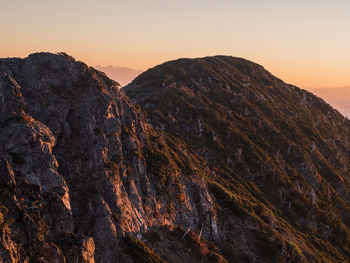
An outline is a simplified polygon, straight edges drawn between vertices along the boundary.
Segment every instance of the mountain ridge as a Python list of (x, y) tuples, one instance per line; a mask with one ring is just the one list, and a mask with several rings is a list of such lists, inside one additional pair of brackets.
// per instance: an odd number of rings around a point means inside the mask
[[(279, 220), (287, 219), (287, 225), (296, 231), (302, 224), (324, 224), (315, 220), (303, 217), (309, 213), (306, 209), (301, 216), (299, 209), (310, 204), (310, 210), (315, 206), (318, 196), (325, 201), (324, 206), (328, 201), (328, 189), (332, 185), (345, 199), (339, 214), (345, 233), (348, 225), (348, 212), (342, 213), (349, 210), (346, 203), (349, 197), (348, 186), (348, 161), (349, 157), (346, 145), (348, 141), (349, 121), (323, 101), (310, 93), (288, 84), (273, 76), (259, 65), (240, 58), (218, 56), (195, 59), (182, 59), (164, 63), (142, 74), (124, 89), (127, 94), (135, 103), (139, 103), (148, 114), (149, 121), (157, 127), (184, 140), (196, 152), (200, 153), (214, 172), (206, 180), (215, 182), (211, 186), (216, 198), (220, 198), (224, 192), (232, 199), (235, 192), (245, 189), (254, 195), (261, 195), (255, 203), (268, 207), (282, 216)], [(324, 216), (328, 209), (313, 208), (313, 213)], [(252, 183), (250, 187), (242, 184), (241, 180)], [(335, 156), (342, 157), (342, 161), (336, 161)], [(243, 204), (237, 198), (238, 206)], [(345, 251), (348, 246), (344, 240)], [(336, 143), (334, 136), (340, 141)], [(306, 260), (302, 257), (298, 260)]]
[(36, 53), (24, 59), (0, 59), (0, 234), (0, 258), (6, 262), (86, 262), (184, 262), (190, 258), (195, 262), (346, 262), (350, 256), (349, 239), (349, 155), (348, 146), (350, 123), (343, 116), (312, 94), (277, 79), (259, 65), (242, 59), (223, 56), (198, 59), (183, 59), (165, 63), (145, 72), (123, 89), (104, 74), (65, 54)]

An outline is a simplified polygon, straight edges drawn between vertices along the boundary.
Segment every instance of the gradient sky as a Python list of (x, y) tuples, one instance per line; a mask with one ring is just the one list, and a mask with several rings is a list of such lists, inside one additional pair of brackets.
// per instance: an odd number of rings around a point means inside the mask
[(63, 51), (91, 65), (108, 65), (125, 66), (138, 69), (146, 69), (168, 60), (183, 57), (198, 57), (221, 54), (243, 57), (261, 64), (272, 73), (285, 81), (301, 87), (333, 87), (350, 85), (350, 0), (344, 0), (247, 0), (243, 1), (227, 0), (178, 0), (174, 1), (156, 0), (31, 0), (0, 0), (0, 57), (26, 56), (32, 52), (45, 51), (56, 52)]

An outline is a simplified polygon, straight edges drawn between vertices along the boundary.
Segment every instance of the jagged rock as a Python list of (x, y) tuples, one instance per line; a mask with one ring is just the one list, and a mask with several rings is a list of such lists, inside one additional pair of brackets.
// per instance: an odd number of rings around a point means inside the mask
[[(149, 157), (146, 149), (150, 143), (149, 136), (162, 137), (146, 124), (141, 114), (119, 89), (119, 84), (107, 78), (104, 74), (65, 54), (38, 53), (23, 59), (0, 59), (0, 82), (0, 129), (1, 179), (7, 192), (2, 194), (1, 205), (9, 209), (5, 217), (14, 221), (7, 226), (8, 231), (7, 240), (2, 244), (12, 244), (17, 250), (5, 248), (13, 262), (31, 261), (40, 260), (47, 263), (54, 258), (58, 262), (94, 262), (116, 262), (123, 250), (118, 245), (126, 234), (137, 234), (144, 233), (157, 226), (168, 225), (206, 225), (206, 232), (211, 232), (212, 222), (206, 223), (200, 216), (201, 209), (214, 212), (206, 184), (200, 184), (185, 177), (172, 159), (170, 154), (164, 157), (160, 166), (172, 167), (165, 175), (163, 182), (157, 171), (148, 168), (157, 160)], [(178, 189), (182, 181), (191, 186), (191, 191)], [(199, 203), (193, 199), (196, 192), (207, 199)]]

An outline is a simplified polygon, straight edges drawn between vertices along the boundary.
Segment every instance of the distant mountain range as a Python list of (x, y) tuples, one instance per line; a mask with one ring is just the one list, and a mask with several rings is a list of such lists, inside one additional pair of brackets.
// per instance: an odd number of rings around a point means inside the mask
[(143, 72), (143, 70), (140, 70), (126, 67), (114, 66), (102, 66), (98, 65), (94, 67), (99, 70), (104, 72), (110, 78), (116, 81), (122, 86), (124, 86), (128, 84), (137, 76)]
[(345, 116), (349, 117), (350, 119), (350, 86), (346, 86), (344, 87), (326, 88), (312, 89), (308, 89), (312, 92), (318, 96), (322, 98), (328, 103), (338, 110)]

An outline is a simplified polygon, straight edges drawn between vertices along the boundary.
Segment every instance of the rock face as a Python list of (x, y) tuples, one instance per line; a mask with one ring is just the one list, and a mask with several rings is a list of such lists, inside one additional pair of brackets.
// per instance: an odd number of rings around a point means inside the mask
[(219, 56), (199, 59), (182, 59), (165, 63), (149, 70), (138, 77), (129, 85), (124, 88), (127, 95), (148, 113), (149, 122), (155, 127), (183, 141), (188, 147), (188, 154), (198, 153), (209, 170), (206, 174), (218, 216), (216, 241), (224, 255), (230, 261), (265, 262), (270, 261), (297, 262), (348, 262), (350, 255), (349, 163), (350, 122), (322, 100), (306, 91), (285, 83), (273, 76), (262, 67), (254, 63), (238, 58)]
[(192, 60), (185, 59), (166, 63), (144, 73), (124, 90), (137, 105), (130, 101), (118, 84), (104, 74), (65, 54), (37, 53), (23, 59), (0, 59), (0, 262), (187, 262), (189, 258), (194, 262), (346, 262), (350, 259), (349, 236), (349, 154), (348, 147), (350, 123), (323, 101), (309, 93), (282, 82), (254, 63), (232, 57), (216, 57)]
[[(206, 225), (205, 231), (210, 236), (215, 216), (212, 200), (203, 177), (190, 179), (184, 176), (169, 154), (158, 167), (157, 160), (148, 157), (146, 149), (150, 148), (156, 155), (159, 147), (169, 148), (162, 136), (147, 126), (138, 111), (119, 90), (119, 85), (101, 73), (64, 54), (55, 55), (46, 53), (32, 54), (26, 59), (0, 59), (0, 112), (1, 204), (1, 227), (0, 258), (5, 262), (54, 262), (88, 262), (122, 262), (130, 256), (124, 255), (120, 242), (126, 234), (138, 234), (146, 232), (155, 227), (181, 225), (195, 229), (200, 225)], [(208, 221), (202, 222), (199, 213), (206, 213)], [(167, 167), (166, 173), (156, 174), (163, 165)]]

